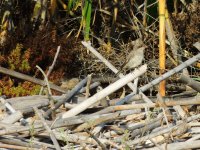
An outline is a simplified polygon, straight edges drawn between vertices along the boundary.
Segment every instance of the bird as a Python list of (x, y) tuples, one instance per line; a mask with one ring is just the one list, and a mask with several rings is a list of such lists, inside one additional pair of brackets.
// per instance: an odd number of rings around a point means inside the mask
[(127, 57), (125, 62), (122, 65), (120, 69), (117, 74), (117, 75), (124, 69), (132, 69), (137, 67), (141, 65), (144, 58), (144, 51), (146, 47), (141, 39), (140, 38), (136, 40), (131, 42), (131, 45), (133, 45), (133, 48), (130, 53)]

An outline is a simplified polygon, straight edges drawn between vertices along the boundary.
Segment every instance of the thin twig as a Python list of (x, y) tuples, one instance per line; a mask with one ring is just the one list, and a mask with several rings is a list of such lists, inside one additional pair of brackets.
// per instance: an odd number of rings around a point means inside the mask
[(36, 64), (36, 68), (38, 68), (43, 75), (44, 76), (44, 80), (45, 80), (48, 91), (48, 94), (51, 95), (52, 95), (52, 94), (48, 80), (47, 76), (41, 68), (37, 65)]
[(61, 149), (57, 140), (53, 132), (48, 125), (42, 115), (42, 113), (40, 113), (40, 111), (36, 108), (38, 107), (33, 107), (33, 108), (35, 112), (42, 122), (45, 128), (50, 135), (52, 142), (53, 142), (56, 149), (57, 150), (61, 150)]
[[(59, 53), (60, 51), (60, 46), (58, 46), (57, 49), (56, 53), (54, 57), (53, 63), (52, 64), (49, 68), (48, 73), (47, 71), (46, 77), (48, 78), (54, 67)], [(44, 87), (41, 87), (39, 95), (41, 95), (44, 89)]]
[(86, 132), (96, 141), (103, 150), (107, 150), (107, 149), (104, 144), (99, 141), (101, 140), (97, 140), (99, 139), (93, 135), (88, 129), (85, 129)]
[[(48, 90), (47, 91), (48, 97), (50, 101), (50, 106), (52, 110), (55, 106), (54, 105), (54, 99), (52, 98), (52, 94), (49, 84), (48, 79), (46, 75), (42, 69), (38, 66), (36, 66), (41, 72), (43, 74), (47, 87)], [(53, 111), (52, 115), (53, 119), (55, 117), (55, 113)]]

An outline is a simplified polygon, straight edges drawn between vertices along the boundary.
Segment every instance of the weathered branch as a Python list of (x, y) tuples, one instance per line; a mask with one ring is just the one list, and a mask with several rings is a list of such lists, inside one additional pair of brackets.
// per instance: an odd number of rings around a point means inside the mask
[(181, 74), (178, 80), (184, 84), (185, 84), (195, 90), (199, 92), (200, 92), (200, 82), (198, 82), (182, 74)]
[(54, 111), (60, 107), (60, 106), (66, 102), (68, 102), (77, 92), (78, 94), (78, 90), (79, 92), (81, 88), (86, 84), (87, 80), (87, 78), (86, 78), (80, 82), (66, 95), (64, 99), (60, 101), (55, 104), (54, 108), (51, 108), (47, 110), (44, 116), (47, 117)]
[[(0, 68), (0, 72), (14, 77), (24, 80), (32, 82), (36, 84), (40, 84), (38, 85), (45, 86), (46, 84), (46, 82), (42, 80), (26, 75), (15, 71), (11, 70), (1, 67)], [(58, 86), (54, 84), (50, 83), (50, 88), (54, 90), (58, 91), (62, 93), (66, 93), (67, 91)]]
[(143, 66), (136, 70), (134, 72), (127, 75), (124, 78), (120, 79), (114, 83), (110, 85), (101, 91), (97, 93), (83, 102), (67, 112), (63, 114), (62, 118), (66, 118), (69, 117), (74, 116), (85, 110), (89, 107), (91, 106), (103, 98), (107, 96), (118, 89), (130, 82), (139, 76), (146, 72), (147, 67), (148, 66), (144, 65)]

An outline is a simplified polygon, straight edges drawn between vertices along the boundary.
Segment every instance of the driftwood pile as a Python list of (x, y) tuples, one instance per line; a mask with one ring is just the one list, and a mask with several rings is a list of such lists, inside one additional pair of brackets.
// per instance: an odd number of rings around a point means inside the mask
[[(200, 92), (200, 83), (182, 74), (178, 80), (187, 85), (191, 90), (168, 97), (161, 97), (159, 94), (155, 97), (146, 96), (144, 92), (182, 70), (200, 59), (200, 53), (171, 70), (140, 88), (137, 88), (138, 77), (142, 76), (147, 70), (147, 65), (142, 66), (127, 75), (119, 74), (120, 79), (112, 83), (104, 89), (100, 86), (101, 82), (93, 82), (92, 77), (89, 75), (78, 83), (72, 90), (67, 91), (56, 85), (49, 83), (45, 75), (45, 81), (41, 80), (13, 71), (0, 67), (0, 72), (6, 74), (38, 84), (47, 87), (47, 96), (37, 95), (33, 96), (19, 97), (7, 99), (2, 96), (0, 99), (1, 104), (0, 127), (0, 148), (11, 149), (79, 149), (114, 149), (157, 149), (161, 150), (168, 149), (191, 149), (200, 147), (200, 125), (199, 121), (200, 117), (199, 111), (200, 99), (198, 92)], [(106, 65), (117, 75), (118, 70), (110, 63), (89, 44), (85, 42), (81, 43)], [(109, 95), (126, 85), (132, 90), (132, 92), (117, 99), (109, 99)], [(56, 96), (51, 95), (51, 89), (61, 92), (64, 95)], [(91, 89), (95, 89), (98, 88), (98, 92), (92, 95), (89, 94)]]

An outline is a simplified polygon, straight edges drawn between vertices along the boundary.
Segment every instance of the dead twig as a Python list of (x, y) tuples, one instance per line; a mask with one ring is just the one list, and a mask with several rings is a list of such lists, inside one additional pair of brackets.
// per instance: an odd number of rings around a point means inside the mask
[[(55, 106), (54, 105), (54, 99), (52, 98), (52, 94), (49, 84), (48, 77), (47, 76), (42, 69), (38, 66), (36, 66), (40, 71), (43, 75), (46, 83), (47, 89), (47, 94), (50, 101), (50, 106), (52, 110)], [(52, 112), (52, 118), (56, 117), (55, 116), (55, 112), (53, 110)]]
[(83, 129), (97, 142), (102, 149), (103, 150), (107, 150), (106, 146), (102, 143), (100, 142), (102, 141), (98, 140), (98, 138), (93, 135), (88, 129)]
[(33, 107), (33, 108), (35, 112), (42, 122), (45, 128), (49, 134), (51, 138), (52, 142), (53, 142), (56, 149), (57, 150), (61, 150), (61, 149), (57, 140), (56, 139), (54, 134), (48, 125), (45, 120), (42, 116), (42, 112), (41, 114), (40, 111), (35, 107)]
[[(53, 63), (52, 64), (49, 68), (48, 73), (47, 71), (46, 77), (48, 78), (54, 67), (59, 53), (60, 51), (60, 46), (58, 46), (57, 49), (56, 53), (54, 57)], [(40, 92), (39, 96), (40, 95), (41, 95), (44, 89), (44, 87), (41, 87)]]

